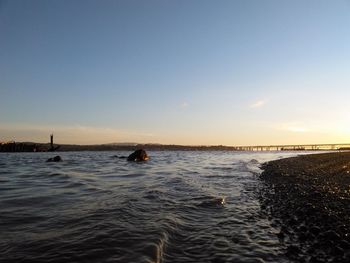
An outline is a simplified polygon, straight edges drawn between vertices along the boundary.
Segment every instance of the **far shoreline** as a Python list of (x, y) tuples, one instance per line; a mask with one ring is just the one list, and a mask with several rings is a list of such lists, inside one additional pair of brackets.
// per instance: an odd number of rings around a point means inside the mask
[(298, 145), (276, 145), (254, 146), (237, 146), (215, 145), (187, 145), (165, 144), (155, 144), (151, 143), (143, 144), (120, 143), (100, 144), (87, 145), (69, 144), (59, 144), (27, 142), (8, 142), (6, 143), (0, 143), (0, 152), (46, 152), (55, 151), (59, 152), (82, 151), (133, 151), (137, 149), (143, 149), (151, 151), (226, 151), (249, 152), (273, 152), (277, 151), (284, 152), (299, 152), (303, 153), (329, 151), (350, 151), (350, 144), (320, 144)]

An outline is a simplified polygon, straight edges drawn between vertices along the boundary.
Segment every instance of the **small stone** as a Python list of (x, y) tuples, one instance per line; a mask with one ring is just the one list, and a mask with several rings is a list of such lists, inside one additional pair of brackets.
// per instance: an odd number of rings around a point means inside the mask
[(313, 256), (312, 256), (309, 261), (309, 263), (320, 263), (324, 261), (319, 260), (317, 257)]
[(350, 243), (344, 240), (343, 240), (339, 242), (339, 246), (343, 249), (348, 250), (350, 249)]
[(300, 249), (296, 246), (294, 245), (292, 245), (288, 247), (287, 250), (287, 255), (291, 257), (297, 257), (297, 255), (301, 252)]
[(285, 236), (283, 232), (281, 230), (277, 235), (278, 238), (280, 239), (284, 239)]
[(320, 233), (320, 228), (316, 226), (312, 226), (309, 231), (310, 233), (316, 236)]
[(336, 256), (343, 256), (344, 254), (344, 250), (341, 248), (337, 246), (333, 247), (331, 251), (331, 255)]

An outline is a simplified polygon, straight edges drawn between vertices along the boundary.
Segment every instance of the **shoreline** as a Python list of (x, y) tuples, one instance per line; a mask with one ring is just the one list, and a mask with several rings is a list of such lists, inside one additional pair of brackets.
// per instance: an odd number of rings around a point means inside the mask
[(261, 178), (263, 185), (260, 195), (261, 208), (267, 214), (269, 218), (281, 231), (277, 234), (280, 241), (285, 247), (287, 257), (298, 262), (350, 262), (350, 152), (341, 152), (339, 153), (327, 153), (304, 155), (273, 161), (263, 164)]

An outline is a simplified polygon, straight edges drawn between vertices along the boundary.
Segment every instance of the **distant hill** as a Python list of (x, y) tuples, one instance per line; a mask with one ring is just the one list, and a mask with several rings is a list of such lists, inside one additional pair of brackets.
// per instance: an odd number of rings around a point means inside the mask
[(148, 150), (192, 150), (238, 150), (234, 147), (218, 145), (220, 146), (194, 146), (176, 145), (150, 144), (116, 143), (110, 143), (112, 144), (90, 145), (67, 145), (63, 144), (58, 151), (116, 151), (121, 150), (132, 151), (140, 148)]
[(138, 145), (138, 143), (126, 142), (124, 143), (111, 143), (103, 144), (101, 145), (105, 145), (120, 146), (134, 146)]
[[(60, 146), (57, 151), (121, 151), (119, 150), (132, 151), (141, 148), (148, 150), (185, 150), (193, 151), (196, 150), (229, 150), (233, 151), (238, 150), (236, 147), (217, 145), (219, 146), (197, 146), (175, 145), (167, 145), (150, 143), (150, 144), (124, 143), (108, 143), (110, 144), (87, 145), (61, 144), (54, 144)], [(35, 151), (42, 152), (48, 151), (50, 148), (50, 144), (48, 143), (21, 142), (13, 142), (9, 143), (4, 143), (0, 144), (0, 152), (31, 152)]]

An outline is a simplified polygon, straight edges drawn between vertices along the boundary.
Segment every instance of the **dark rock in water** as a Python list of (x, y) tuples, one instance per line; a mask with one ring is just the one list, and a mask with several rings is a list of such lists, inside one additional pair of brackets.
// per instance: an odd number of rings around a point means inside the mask
[(149, 158), (145, 150), (141, 149), (139, 149), (137, 150), (128, 156), (127, 160), (130, 161), (145, 161), (149, 159)]
[(128, 156), (129, 157), (123, 156), (113, 155), (112, 158), (127, 159), (129, 161), (145, 161), (149, 159), (149, 158), (145, 150), (141, 149), (139, 149), (137, 150)]
[(128, 157), (124, 156), (113, 155), (113, 156), (110, 157), (113, 158), (125, 159)]
[(223, 198), (221, 197), (213, 197), (207, 200), (202, 201), (199, 205), (201, 207), (208, 207), (206, 208), (215, 207), (223, 207), (225, 203), (226, 202), (224, 196)]
[(63, 159), (59, 156), (54, 156), (56, 157), (50, 158), (46, 161), (48, 162), (61, 162), (62, 160)]
[(110, 157), (113, 158), (125, 159), (128, 157), (124, 156), (113, 155), (113, 156)]

